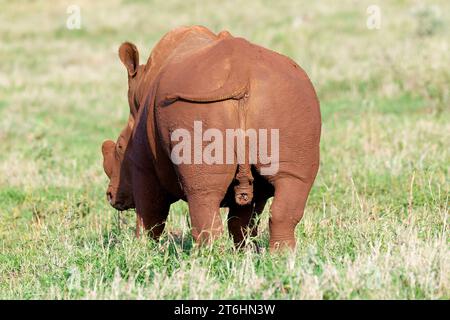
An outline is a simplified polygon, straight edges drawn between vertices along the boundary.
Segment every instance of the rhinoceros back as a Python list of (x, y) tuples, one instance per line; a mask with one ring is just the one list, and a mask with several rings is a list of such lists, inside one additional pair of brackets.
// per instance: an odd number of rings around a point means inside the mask
[(248, 65), (242, 59), (242, 55), (249, 43), (245, 39), (229, 37), (212, 43), (204, 48), (195, 51), (181, 59), (171, 62), (162, 70), (158, 83), (158, 88), (156, 98), (156, 106), (166, 106), (178, 100), (182, 100), (194, 102), (212, 102), (230, 99), (241, 99), (248, 91), (249, 78), (247, 69)]

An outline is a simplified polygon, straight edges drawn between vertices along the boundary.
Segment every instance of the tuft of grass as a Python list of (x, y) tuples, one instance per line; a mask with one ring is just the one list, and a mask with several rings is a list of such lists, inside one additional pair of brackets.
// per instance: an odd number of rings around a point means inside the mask
[[(448, 62), (449, 2), (438, 0), (431, 6), (415, 7), (405, 1), (379, 1), (383, 21), (380, 30), (367, 30), (366, 9), (371, 3), (350, 1), (313, 3), (304, 1), (280, 1), (234, 0), (221, 3), (198, 1), (191, 3), (174, 0), (78, 1), (82, 17), (82, 29), (73, 31), (65, 28), (67, 0), (55, 4), (47, 1), (11, 2), (0, 0), (1, 67), (0, 72), (0, 222), (0, 299), (222, 299), (450, 299), (450, 261), (448, 219), (450, 124), (448, 84), (450, 80)], [(172, 27), (201, 23), (217, 32), (224, 29), (294, 58), (308, 73), (318, 92), (323, 118), (320, 171), (310, 196), (304, 218), (296, 230), (298, 244), (295, 253), (268, 255), (268, 205), (261, 218), (257, 242), (262, 249), (259, 254), (250, 248), (236, 252), (226, 234), (210, 247), (197, 248), (190, 235), (187, 205), (180, 201), (172, 206), (165, 234), (159, 242), (134, 237), (134, 212), (116, 213), (105, 200), (106, 177), (103, 172), (100, 147), (103, 140), (116, 137), (128, 116), (126, 73), (117, 56), (117, 47), (125, 40), (136, 42), (143, 62), (157, 40)]]

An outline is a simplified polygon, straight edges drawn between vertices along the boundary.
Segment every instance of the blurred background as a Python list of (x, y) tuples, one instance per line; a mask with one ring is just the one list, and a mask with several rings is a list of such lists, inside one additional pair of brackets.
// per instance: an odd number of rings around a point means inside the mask
[[(449, 131), (450, 36), (450, 1), (312, 1), (227, 0), (223, 1), (136, 0), (88, 1), (0, 1), (0, 234), (0, 297), (115, 297), (198, 297), (371, 298), (375, 297), (424, 298), (449, 297), (448, 202)], [(309, 200), (304, 220), (298, 228), (299, 245), (296, 268), (284, 279), (267, 260), (252, 267), (250, 282), (237, 275), (247, 260), (238, 256), (228, 273), (211, 275), (209, 270), (222, 269), (209, 261), (185, 256), (184, 240), (189, 243), (185, 203), (173, 206), (168, 228), (170, 234), (178, 235), (170, 252), (182, 252), (165, 258), (158, 256), (163, 244), (153, 245), (146, 251), (132, 238), (133, 212), (124, 213), (125, 230), (117, 231), (115, 211), (107, 205), (104, 194), (108, 180), (103, 172), (100, 148), (103, 139), (116, 139), (128, 116), (126, 71), (116, 55), (122, 41), (131, 41), (139, 47), (141, 63), (145, 63), (152, 48), (165, 33), (180, 25), (205, 25), (216, 33), (225, 30), (290, 57), (306, 70), (318, 92), (323, 119), (321, 168)], [(130, 292), (112, 289), (115, 280), (134, 283)], [(267, 211), (261, 226), (261, 245), (267, 245)], [(199, 285), (189, 284), (188, 277), (194, 269)], [(110, 243), (120, 243), (116, 251), (104, 252)], [(152, 290), (163, 279), (169, 285), (164, 289)], [(75, 291), (68, 286), (75, 277), (80, 283)], [(201, 285), (209, 281), (214, 288), (206, 292)]]

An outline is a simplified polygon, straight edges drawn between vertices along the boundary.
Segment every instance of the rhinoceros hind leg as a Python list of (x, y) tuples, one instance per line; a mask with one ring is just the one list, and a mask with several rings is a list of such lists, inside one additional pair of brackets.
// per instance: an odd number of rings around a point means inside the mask
[(295, 178), (280, 178), (275, 181), (275, 195), (270, 210), (271, 215), (269, 220), (270, 236), (269, 244), (270, 248), (270, 251), (275, 251), (281, 248), (295, 248), (295, 228), (303, 216), (305, 206), (312, 183), (307, 183)]
[(220, 203), (222, 196), (209, 193), (197, 193), (188, 195), (189, 214), (191, 218), (192, 234), (194, 239), (197, 244), (209, 244), (213, 239), (217, 238), (222, 234), (223, 228), (222, 221), (220, 215)]

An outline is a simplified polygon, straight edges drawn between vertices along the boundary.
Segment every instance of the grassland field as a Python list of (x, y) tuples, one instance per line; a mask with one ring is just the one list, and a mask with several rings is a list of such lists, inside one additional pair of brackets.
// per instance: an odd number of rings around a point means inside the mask
[[(0, 1), (0, 299), (242, 299), (450, 299), (449, 201), (450, 81), (450, 1), (377, 1), (381, 15), (380, 29), (370, 29), (366, 25), (368, 8), (372, 1), (270, 1), (266, 0), (186, 1), (164, 0), (142, 1), (120, 0), (102, 1), (10, 1)], [(161, 36), (175, 26), (203, 24), (216, 32), (226, 30), (291, 57), (306, 70), (315, 86), (321, 103), (323, 126), (321, 145), (321, 167), (302, 221), (296, 229), (297, 249), (294, 253), (274, 255), (268, 254), (268, 205), (261, 219), (258, 242), (263, 249), (260, 254), (250, 250), (235, 251), (227, 234), (211, 246), (202, 248), (194, 246), (189, 230), (187, 205), (181, 201), (172, 206), (166, 232), (159, 243), (134, 237), (134, 211), (118, 214), (104, 199), (108, 181), (103, 171), (100, 147), (103, 140), (116, 138), (128, 116), (126, 72), (117, 55), (118, 46), (125, 40), (137, 43), (143, 62)], [(66, 26), (68, 5), (79, 5), (82, 28), (70, 30)]]

